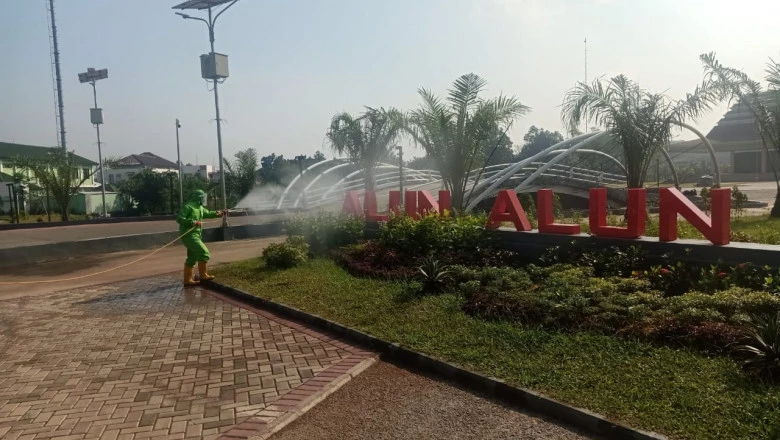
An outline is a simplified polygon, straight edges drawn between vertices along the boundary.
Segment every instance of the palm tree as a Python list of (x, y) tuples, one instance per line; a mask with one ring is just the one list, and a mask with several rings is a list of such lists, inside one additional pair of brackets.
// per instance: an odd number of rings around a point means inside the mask
[(775, 203), (770, 215), (774, 217), (780, 217), (780, 178), (770, 150), (780, 154), (780, 64), (770, 58), (765, 69), (767, 86), (766, 90), (759, 82), (752, 79), (742, 71), (721, 65), (717, 60), (714, 53), (700, 55), (701, 60), (704, 65), (706, 78), (715, 82), (723, 94), (724, 98), (731, 100), (736, 98), (740, 105), (744, 105), (754, 117), (764, 150), (770, 158), (769, 162), (775, 177), (777, 188)]
[(622, 146), (627, 177), (626, 181), (628, 188), (642, 188), (649, 167), (655, 154), (671, 140), (673, 126), (698, 118), (718, 100), (720, 93), (706, 81), (684, 99), (675, 101), (662, 94), (652, 93), (640, 87), (622, 74), (606, 81), (598, 79), (591, 84), (580, 83), (566, 94), (562, 108), (562, 118), (568, 130), (573, 130), (584, 120), (588, 120), (609, 130), (613, 140)]
[(503, 133), (499, 140), (499, 144), (509, 125), (517, 118), (528, 112), (530, 108), (520, 103), (517, 98), (500, 95), (496, 98), (485, 100), (479, 96), (487, 84), (485, 80), (472, 72), (456, 79), (445, 100), (441, 99), (425, 88), (420, 88), (418, 92), (423, 101), (420, 107), (410, 114), (408, 130), (418, 145), (422, 146), (428, 156), (433, 159), (442, 176), (445, 185), (451, 192), (452, 207), (457, 210), (465, 206), (465, 195), (471, 172), (485, 163), (485, 143), (496, 138), (496, 133)]
[(356, 118), (347, 113), (341, 113), (334, 116), (327, 134), (329, 140), (334, 151), (341, 155), (346, 154), (353, 163), (360, 167), (363, 173), (365, 191), (374, 191), (375, 185), (375, 171), (377, 164), (386, 158), (402, 132), (405, 123), (405, 119), (402, 113), (395, 109), (374, 108), (366, 107), (366, 111)]

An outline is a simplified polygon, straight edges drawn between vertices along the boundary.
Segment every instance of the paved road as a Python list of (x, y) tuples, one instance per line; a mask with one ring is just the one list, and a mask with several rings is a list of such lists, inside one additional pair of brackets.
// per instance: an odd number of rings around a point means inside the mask
[(243, 438), (271, 431), (275, 425), (373, 361), (374, 355), (265, 312), (240, 307), (203, 288), (182, 289), (178, 278), (156, 277), (35, 297), (0, 301), (0, 438), (7, 439), (144, 439), (148, 438), (183, 439), (215, 438), (221, 434)]
[[(588, 437), (555, 423), (499, 405), (446, 384), (383, 364), (361, 371), (375, 361), (373, 355), (266, 312), (238, 306), (234, 301), (202, 288), (181, 289), (178, 277), (184, 255), (183, 248), (170, 248), (128, 268), (96, 277), (49, 284), (0, 287), (0, 438), (10, 440), (48, 438), (76, 439), (213, 438), (222, 433), (239, 438), (264, 438), (331, 393), (323, 403), (275, 435), (273, 439), (476, 439), (545, 438), (582, 439)], [(144, 250), (25, 267), (3, 276), (3, 281), (53, 280), (101, 271), (146, 255)], [(259, 256), (264, 245), (282, 238), (210, 243), (214, 265)]]
[[(70, 241), (74, 241), (104, 237), (131, 235), (174, 231), (178, 231), (178, 225), (172, 220), (164, 221), (130, 222), (111, 224), (102, 224), (67, 226), (59, 226), (47, 228), (24, 229), (0, 231), (0, 248), (9, 248)], [(279, 220), (287, 217), (287, 214), (269, 214), (265, 215), (229, 217), (230, 225), (261, 224)], [(221, 225), (220, 221), (215, 221), (204, 225), (205, 228), (215, 228)]]
[[(128, 267), (96, 276), (67, 281), (42, 284), (8, 285), (0, 285), (0, 300), (8, 298), (46, 294), (56, 291), (134, 279), (155, 275), (168, 274), (179, 274), (183, 267), (186, 252), (183, 246), (176, 244), (157, 253), (147, 259)], [(90, 256), (76, 259), (24, 266), (5, 270), (0, 278), (0, 282), (33, 281), (37, 280), (50, 281), (87, 275), (117, 267), (149, 254), (153, 250), (142, 250)], [(215, 265), (258, 257), (262, 254), (262, 249), (269, 243), (283, 240), (283, 237), (255, 240), (245, 240), (208, 243), (211, 254), (211, 264)]]
[(437, 440), (528, 439), (562, 439), (567, 440), (595, 438), (534, 416), (505, 407), (447, 384), (411, 373), (389, 364), (380, 362), (347, 384), (323, 402), (275, 436), (271, 440), (361, 440), (365, 439), (380, 440), (403, 439)]

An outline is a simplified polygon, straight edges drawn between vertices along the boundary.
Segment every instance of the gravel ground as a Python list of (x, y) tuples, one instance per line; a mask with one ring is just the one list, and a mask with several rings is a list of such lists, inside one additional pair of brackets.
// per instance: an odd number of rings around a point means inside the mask
[(379, 362), (350, 382), (317, 406), (274, 436), (271, 440), (336, 439), (342, 440), (357, 439), (522, 439), (592, 439), (596, 438), (546, 420), (508, 408), (450, 385), (403, 370), (383, 362)]

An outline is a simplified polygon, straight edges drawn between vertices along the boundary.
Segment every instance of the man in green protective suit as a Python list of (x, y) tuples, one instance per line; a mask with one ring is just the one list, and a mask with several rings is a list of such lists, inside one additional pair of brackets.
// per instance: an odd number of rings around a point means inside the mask
[(187, 250), (187, 257), (185, 263), (183, 280), (184, 286), (191, 286), (199, 284), (193, 277), (195, 264), (198, 263), (199, 277), (201, 281), (210, 280), (215, 278), (207, 273), (207, 263), (210, 257), (209, 251), (202, 240), (202, 220), (221, 217), (223, 212), (210, 211), (206, 207), (206, 193), (201, 190), (195, 190), (182, 208), (177, 218), (180, 234), (184, 234), (182, 240)]

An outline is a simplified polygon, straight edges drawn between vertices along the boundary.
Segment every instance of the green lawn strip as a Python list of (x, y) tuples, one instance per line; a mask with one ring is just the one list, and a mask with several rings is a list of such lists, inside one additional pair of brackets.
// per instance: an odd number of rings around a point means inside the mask
[(260, 260), (254, 259), (218, 268), (219, 281), (258, 296), (289, 305), (490, 376), (501, 378), (512, 384), (544, 393), (549, 396), (602, 414), (638, 428), (660, 432), (675, 438), (706, 439), (763, 439), (767, 425), (780, 419), (780, 387), (768, 387), (748, 380), (735, 362), (723, 357), (710, 357), (694, 351), (668, 348), (600, 335), (570, 334), (528, 328), (508, 323), (490, 322), (470, 317), (460, 310), (461, 300), (453, 294), (406, 300), (401, 283), (363, 279), (350, 276), (329, 260), (314, 260), (299, 268), (277, 272), (261, 269)]
[[(736, 242), (748, 242), (780, 245), (780, 218), (771, 218), (767, 216), (743, 216), (731, 219), (731, 230), (735, 234), (732, 240)], [(705, 240), (707, 239), (685, 219), (678, 219), (678, 239), (694, 239)], [(658, 215), (650, 215), (647, 219), (645, 237), (658, 237)], [(589, 227), (587, 219), (581, 221), (581, 228), (583, 233), (589, 233)], [(562, 223), (574, 223), (572, 218), (558, 219)], [(622, 217), (614, 217), (614, 222), (617, 226)], [(503, 226), (513, 227), (513, 225), (509, 223)]]

